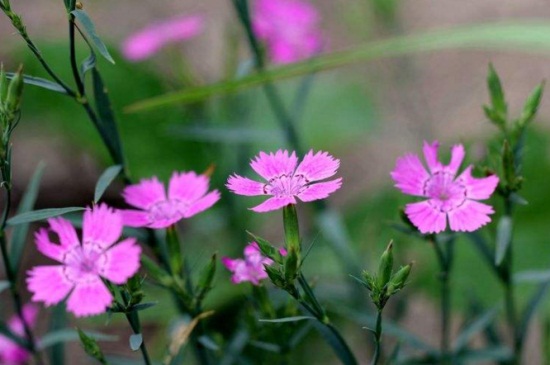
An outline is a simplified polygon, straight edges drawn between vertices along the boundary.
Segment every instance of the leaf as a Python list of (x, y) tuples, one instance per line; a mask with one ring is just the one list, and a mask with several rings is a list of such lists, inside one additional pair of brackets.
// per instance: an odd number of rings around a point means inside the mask
[(94, 45), (97, 49), (100, 54), (107, 60), (113, 64), (115, 64), (115, 62), (109, 53), (106, 46), (97, 34), (95, 27), (91, 19), (85, 11), (80, 9), (76, 9), (71, 12), (82, 25), (91, 39)]
[(497, 347), (491, 347), (482, 349), (470, 350), (457, 355), (453, 358), (457, 361), (461, 361), (467, 363), (479, 362), (484, 361), (504, 361), (509, 360), (513, 357), (510, 349), (504, 346)]
[(314, 320), (317, 318), (310, 316), (295, 316), (291, 317), (287, 317), (275, 319), (259, 319), (260, 322), (273, 323), (280, 323), (295, 322), (305, 320)]
[(550, 281), (550, 270), (529, 270), (521, 272), (514, 274), (514, 282), (527, 282), (538, 283), (543, 282)]
[(507, 114), (507, 106), (505, 98), (500, 79), (497, 73), (492, 64), (489, 64), (489, 73), (487, 79), (487, 84), (489, 91), (492, 106), (492, 110), (500, 120), (500, 122), (505, 123)]
[(129, 339), (129, 341), (130, 347), (132, 351), (136, 351), (139, 350), (143, 342), (143, 338), (141, 333), (137, 333), (139, 334), (132, 334)]
[(519, 327), (518, 335), (519, 339), (523, 339), (526, 335), (530, 322), (536, 311), (542, 302), (547, 293), (550, 286), (550, 281), (547, 281), (541, 284), (540, 284), (538, 289), (535, 293), (531, 298), (526, 308), (523, 313)]
[(220, 349), (219, 345), (210, 337), (206, 335), (203, 335), (198, 338), (198, 342), (208, 349), (214, 351), (219, 351)]
[(4, 280), (0, 280), (0, 294), (5, 290), (9, 288), (10, 288), (11, 285), (9, 281)]
[(247, 330), (243, 329), (237, 331), (233, 337), (229, 341), (223, 352), (223, 358), (219, 361), (219, 365), (230, 365), (234, 364), (246, 346), (250, 338), (250, 335)]
[(86, 210), (81, 207), (67, 207), (65, 208), (51, 208), (32, 211), (19, 214), (13, 217), (6, 222), (10, 225), (16, 225), (43, 220), (49, 218), (54, 217), (73, 212)]
[(137, 304), (132, 306), (131, 309), (133, 311), (142, 311), (148, 309), (157, 305), (158, 303), (158, 301), (154, 301), (156, 302), (146, 302)]
[(214, 95), (222, 95), (242, 90), (270, 82), (281, 80), (315, 72), (324, 71), (351, 64), (372, 60), (446, 49), (485, 48), (511, 50), (518, 50), (534, 53), (542, 53), (550, 51), (550, 40), (547, 36), (550, 32), (550, 25), (542, 22), (536, 23), (531, 22), (501, 23), (460, 26), (448, 29), (443, 29), (417, 34), (396, 37), (368, 43), (348, 50), (325, 54), (310, 60), (274, 68), (268, 71), (254, 74), (235, 80), (222, 81), (214, 84), (196, 87), (170, 93), (134, 103), (126, 107), (125, 111), (130, 113), (159, 108), (171, 104), (190, 103), (206, 99)]
[(116, 164), (124, 166), (124, 159), (118, 130), (110, 99), (109, 98), (107, 89), (97, 68), (93, 68), (92, 71), (93, 87), (94, 97), (99, 118), (96, 122), (96, 127)]
[(122, 170), (122, 165), (115, 165), (106, 169), (102, 174), (98, 180), (95, 188), (94, 199), (95, 204), (99, 201), (106, 190)]
[(491, 324), (496, 316), (501, 307), (499, 306), (486, 311), (483, 315), (480, 316), (474, 321), (468, 325), (466, 327), (459, 335), (456, 340), (454, 344), (454, 351), (459, 352), (463, 350), (477, 333), (481, 332)]
[(259, 140), (266, 142), (276, 142), (280, 143), (282, 140), (281, 132), (278, 130), (273, 130), (246, 128), (230, 128), (214, 127), (192, 126), (178, 126), (169, 126), (168, 133), (173, 136), (188, 140), (214, 143), (237, 144), (243, 144), (254, 143)]
[(270, 352), (277, 353), (281, 353), (281, 346), (276, 344), (261, 341), (253, 340), (251, 342), (250, 340), (250, 345), (257, 348)]
[(500, 266), (505, 258), (509, 248), (511, 242), (512, 236), (512, 221), (511, 217), (507, 216), (502, 216), (498, 223), (496, 237), (496, 244), (495, 265)]
[[(41, 350), (52, 346), (59, 343), (79, 341), (80, 337), (78, 330), (70, 329), (63, 329), (48, 333), (41, 338), (37, 347)], [(116, 336), (108, 335), (97, 332), (91, 331), (83, 331), (89, 337), (99, 341), (117, 341), (118, 337)]]
[(95, 67), (96, 65), (96, 58), (95, 54), (91, 48), (91, 54), (83, 61), (80, 68), (81, 78), (83, 80), (84, 80), (87, 73), (89, 71)]
[[(61, 85), (57, 83), (43, 78), (27, 75), (23, 75), (23, 79), (25, 84), (36, 86), (48, 90), (57, 92), (63, 94), (67, 94), (67, 92)], [(6, 74), (7, 78), (11, 80), (16, 73), (8, 72)]]
[(517, 124), (522, 128), (529, 123), (530, 123), (536, 114), (539, 108), (542, 96), (544, 90), (545, 82), (543, 82), (535, 88), (529, 96), (526, 101), (523, 108), (522, 113)]
[[(45, 166), (43, 163), (39, 163), (25, 191), (17, 210), (18, 215), (31, 211), (35, 204), (38, 195), (39, 189)], [(18, 269), (25, 245), (29, 226), (28, 222), (27, 224), (21, 224), (14, 227), (10, 247), (10, 257), (13, 268)]]
[(314, 326), (319, 332), (324, 339), (332, 348), (335, 353), (342, 363), (344, 365), (358, 365), (357, 361), (345, 341), (341, 336), (335, 329), (331, 324), (325, 324), (317, 320), (314, 322)]
[(78, 328), (78, 334), (82, 345), (86, 353), (93, 358), (99, 361), (102, 365), (107, 365), (107, 362), (103, 353), (96, 340), (93, 338), (87, 335), (82, 331)]

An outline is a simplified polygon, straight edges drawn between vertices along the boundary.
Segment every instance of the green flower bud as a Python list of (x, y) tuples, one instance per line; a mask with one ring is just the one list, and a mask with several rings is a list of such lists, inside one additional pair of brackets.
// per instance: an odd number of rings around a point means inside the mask
[(4, 71), (3, 64), (0, 64), (0, 110), (4, 110), (4, 104), (7, 97), (8, 91), (8, 87), (9, 83), (6, 75)]
[(14, 113), (18, 111), (20, 107), (22, 96), (24, 83), (22, 71), (24, 67), (21, 65), (11, 81), (8, 87), (7, 96), (5, 106), (6, 110), (12, 113)]
[(392, 251), (393, 247), (393, 241), (391, 241), (382, 255), (380, 260), (377, 277), (377, 286), (379, 290), (383, 290), (383, 289), (390, 280), (393, 269), (393, 255)]
[(412, 263), (400, 268), (391, 279), (388, 285), (387, 290), (387, 295), (389, 296), (393, 295), (403, 288), (406, 284), (412, 268), (413, 263)]
[(280, 288), (285, 288), (286, 284), (283, 276), (281, 273), (278, 268), (268, 265), (264, 265), (265, 270), (272, 283), (276, 286)]
[(202, 300), (211, 289), (213, 280), (216, 272), (217, 254), (213, 254), (211, 259), (209, 263), (200, 271), (199, 278), (197, 288), (197, 296), (198, 300)]
[(284, 263), (285, 270), (284, 272), (286, 281), (291, 283), (296, 279), (298, 272), (300, 261), (299, 253), (295, 247), (290, 247)]

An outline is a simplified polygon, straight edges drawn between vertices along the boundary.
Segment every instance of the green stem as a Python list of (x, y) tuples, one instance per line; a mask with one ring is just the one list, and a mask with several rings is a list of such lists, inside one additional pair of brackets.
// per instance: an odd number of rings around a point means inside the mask
[(443, 364), (451, 364), (450, 357), (450, 337), (451, 321), (450, 276), (453, 260), (453, 248), (454, 244), (453, 240), (445, 243), (442, 249), (440, 242), (436, 239), (432, 243), (438, 260), (440, 271), (439, 277), (441, 286), (441, 345), (440, 345)]
[(374, 334), (375, 340), (375, 349), (373, 358), (371, 362), (371, 365), (377, 365), (380, 357), (381, 355), (381, 347), (382, 325), (382, 309), (378, 309), (377, 314)]
[(285, 244), (288, 251), (294, 249), (299, 254), (301, 250), (299, 227), (298, 218), (296, 209), (295, 204), (289, 204), (283, 208), (283, 219), (285, 238)]
[[(141, 326), (138, 313), (139, 312), (133, 311), (129, 313), (126, 313), (126, 317), (131, 327), (134, 334), (141, 334)], [(152, 365), (146, 346), (145, 341), (142, 334), (142, 342), (140, 346), (140, 350), (145, 364), (148, 365)]]

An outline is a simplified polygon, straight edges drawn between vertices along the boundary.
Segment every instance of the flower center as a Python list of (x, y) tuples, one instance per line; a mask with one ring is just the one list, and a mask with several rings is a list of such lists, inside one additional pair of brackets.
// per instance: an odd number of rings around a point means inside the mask
[(168, 200), (161, 202), (157, 203), (149, 209), (149, 220), (153, 222), (158, 221), (166, 220), (170, 220), (176, 218), (180, 218), (187, 210), (189, 205), (178, 200)]
[(466, 201), (466, 187), (459, 181), (454, 180), (454, 175), (448, 172), (440, 171), (433, 174), (424, 184), (424, 195), (430, 198), (430, 202), (434, 207), (442, 212), (446, 213), (461, 206)]
[(302, 175), (287, 176), (283, 174), (270, 180), (269, 183), (264, 185), (264, 194), (272, 195), (279, 198), (284, 197), (294, 196), (299, 194), (304, 191), (308, 184), (308, 180)]
[(107, 258), (102, 248), (98, 244), (91, 242), (85, 242), (82, 246), (78, 245), (66, 253), (63, 260), (66, 265), (65, 275), (71, 282), (81, 282), (93, 278), (95, 279), (100, 272), (100, 268), (105, 265)]

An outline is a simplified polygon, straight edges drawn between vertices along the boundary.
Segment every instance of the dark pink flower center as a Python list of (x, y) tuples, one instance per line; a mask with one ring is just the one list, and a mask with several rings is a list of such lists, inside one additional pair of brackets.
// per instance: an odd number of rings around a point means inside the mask
[(81, 282), (90, 279), (94, 279), (101, 273), (101, 268), (105, 266), (107, 258), (103, 249), (95, 243), (91, 242), (76, 246), (65, 254), (63, 260), (66, 266), (65, 274), (68, 279), (73, 282)]
[(152, 222), (167, 220), (178, 219), (182, 217), (188, 209), (189, 205), (185, 203), (178, 200), (173, 199), (156, 203), (149, 209), (148, 214), (149, 220)]
[(454, 180), (454, 175), (448, 172), (440, 171), (433, 174), (424, 184), (424, 195), (430, 198), (430, 202), (434, 207), (442, 212), (446, 213), (462, 205), (466, 199), (466, 189), (460, 180)]
[(298, 195), (307, 189), (307, 185), (309, 181), (302, 175), (295, 175), (291, 176), (281, 175), (270, 180), (269, 183), (264, 185), (264, 193), (280, 198)]

